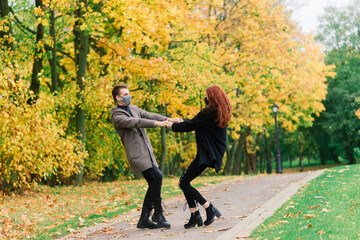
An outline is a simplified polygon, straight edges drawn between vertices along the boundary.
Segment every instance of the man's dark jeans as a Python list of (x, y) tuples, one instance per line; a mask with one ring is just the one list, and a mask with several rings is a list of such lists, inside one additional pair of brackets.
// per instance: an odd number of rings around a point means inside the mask
[(155, 212), (162, 212), (161, 203), (161, 188), (162, 184), (163, 176), (159, 168), (153, 164), (152, 163), (152, 168), (146, 170), (142, 172), (143, 175), (147, 182), (149, 186), (144, 199), (143, 208), (152, 209), (152, 206), (154, 206)]

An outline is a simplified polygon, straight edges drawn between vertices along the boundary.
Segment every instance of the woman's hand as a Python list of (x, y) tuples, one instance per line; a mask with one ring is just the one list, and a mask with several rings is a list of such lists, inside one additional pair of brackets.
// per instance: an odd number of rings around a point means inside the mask
[(183, 119), (182, 119), (178, 117), (174, 118), (168, 118), (165, 120), (173, 123), (176, 123), (183, 122)]
[(166, 122), (166, 127), (170, 129), (172, 129), (172, 127), (173, 123), (169, 121)]

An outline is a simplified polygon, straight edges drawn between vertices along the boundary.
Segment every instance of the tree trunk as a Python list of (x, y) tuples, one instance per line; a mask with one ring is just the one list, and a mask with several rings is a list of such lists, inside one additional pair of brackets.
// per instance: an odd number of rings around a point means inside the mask
[[(78, 90), (77, 94), (76, 117), (76, 131), (78, 134), (78, 138), (81, 142), (82, 146), (82, 151), (85, 151), (85, 125), (84, 94), (85, 86), (84, 81), (86, 77), (87, 58), (88, 50), (88, 37), (83, 29), (82, 31), (80, 27), (83, 23), (84, 15), (87, 9), (87, 0), (78, 0), (77, 4), (78, 4), (77, 8), (75, 11), (75, 17), (77, 20), (74, 25), (74, 34), (75, 64), (77, 71), (77, 82)], [(83, 163), (78, 163), (79, 171), (76, 176), (76, 184), (81, 186), (83, 177)], [(84, 8), (80, 6), (82, 2), (84, 4)]]
[(251, 174), (257, 174), (257, 157), (256, 152), (254, 153), (250, 153), (249, 156), (250, 160), (249, 158), (250, 167), (249, 169)]
[[(167, 153), (167, 149), (166, 134), (166, 127), (161, 127), (161, 143), (162, 149), (160, 161), (160, 169), (164, 174), (165, 170), (165, 165)], [(167, 110), (166, 105), (165, 103), (162, 108), (163, 108), (163, 111), (165, 117), (167, 114)]]
[(160, 169), (164, 174), (166, 157), (167, 152), (166, 135), (166, 127), (161, 127), (161, 141), (162, 149), (160, 161)]
[(335, 163), (340, 163), (337, 152), (336, 153), (336, 148), (332, 147), (331, 146), (330, 150), (332, 158), (333, 159)]
[(304, 146), (300, 145), (299, 158), (299, 162), (300, 172), (303, 172), (303, 147)]
[(350, 161), (347, 163), (352, 164), (356, 164), (356, 160), (354, 154), (353, 147), (350, 145), (346, 146), (344, 146), (344, 148), (347, 158)]
[[(0, 30), (0, 39), (2, 39), (3, 43), (2, 47), (6, 48), (4, 49), (9, 49), (13, 51), (15, 51), (13, 40), (11, 40), (12, 32), (12, 27), (10, 22), (6, 23), (2, 23), (5, 25), (5, 28), (3, 27), (2, 29), (6, 29), (7, 27), (7, 31)], [(1, 19), (3, 19), (8, 16), (8, 15), (10, 12), (10, 8), (8, 2), (8, 0), (1, 0), (0, 3), (0, 13)]]
[(51, 71), (51, 75), (52, 89), (51, 89), (54, 94), (57, 94), (58, 90), (58, 84), (57, 67), (57, 63), (56, 46), (56, 42), (55, 23), (55, 7), (53, 6), (50, 10), (50, 35), (53, 41), (53, 45), (51, 49), (52, 55), (51, 62), (50, 60)]
[(265, 160), (264, 162), (265, 156), (266, 155), (264, 151), (262, 153), (258, 155), (260, 158), (260, 173), (264, 173), (264, 164)]
[(237, 150), (235, 152), (234, 156), (234, 160), (231, 174), (234, 175), (240, 175), (241, 173), (241, 169), (242, 159), (244, 154), (243, 153), (243, 148), (240, 146), (244, 145), (244, 138), (245, 134), (244, 133), (240, 133), (240, 136), (238, 140)]
[(242, 167), (241, 167), (243, 160), (244, 155), (241, 147), (238, 147), (236, 153), (234, 157), (234, 164), (232, 170), (232, 175), (241, 175), (241, 173)]
[[(240, 147), (240, 136), (239, 138), (233, 141), (233, 145), (232, 148), (227, 151), (227, 159), (226, 164), (224, 170), (224, 174), (226, 175), (230, 175), (232, 171), (234, 161), (236, 153), (237, 152), (239, 147)], [(228, 138), (227, 141), (228, 142)], [(228, 145), (230, 144), (226, 144)]]
[(288, 157), (290, 168), (292, 168), (292, 157), (290, 156)]
[[(0, 49), (10, 55), (11, 63), (9, 67), (15, 70), (16, 66), (13, 58), (11, 57), (14, 55), (15, 49), (14, 43), (12, 39), (12, 26), (9, 18), (8, 17), (9, 21), (8, 23), (3, 23), (2, 25), (3, 29), (7, 29), (7, 31), (4, 31), (0, 30), (0, 42), (4, 42), (3, 43), (0, 47)], [(2, 19), (6, 18), (9, 14), (10, 12), (10, 8), (8, 2), (8, 0), (0, 0), (0, 18)], [(15, 77), (15, 81), (19, 81), (19, 74), (16, 73)], [(8, 65), (7, 61), (5, 64)], [(5, 55), (4, 58), (6, 58)]]
[[(31, 82), (30, 89), (34, 94), (34, 97), (29, 99), (27, 103), (32, 104), (37, 100), (39, 93), (40, 89), (40, 85), (39, 74), (43, 68), (42, 59), (43, 61), (43, 47), (41, 47), (45, 44), (40, 43), (43, 41), (44, 35), (44, 28), (41, 22), (37, 26), (36, 41), (34, 59), (32, 70)], [(35, 0), (36, 6), (37, 7), (43, 9), (43, 4), (42, 0)]]

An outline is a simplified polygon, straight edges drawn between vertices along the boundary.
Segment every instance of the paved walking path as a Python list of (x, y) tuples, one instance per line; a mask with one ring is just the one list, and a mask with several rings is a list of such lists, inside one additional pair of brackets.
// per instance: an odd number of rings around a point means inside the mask
[[(180, 239), (193, 240), (217, 240), (240, 239), (246, 239), (254, 228), (271, 215), (302, 186), (312, 179), (321, 174), (324, 170), (319, 171), (276, 175), (260, 175), (252, 177), (245, 177), (205, 187), (199, 189), (206, 199), (214, 204), (223, 215), (208, 227), (184, 229), (183, 224), (185, 224), (190, 216), (189, 210), (183, 211), (185, 200), (183, 196), (178, 197), (164, 201), (166, 207), (165, 214), (166, 218), (171, 225), (171, 229), (156, 229), (152, 230), (148, 229), (142, 230), (135, 228), (141, 212), (133, 212), (113, 220), (108, 223), (104, 223), (81, 230), (81, 232), (60, 238), (64, 240), (82, 239), (93, 240), (123, 239), (150, 240), (167, 239), (176, 240)], [(201, 206), (200, 211), (205, 221), (206, 217), (204, 209)]]

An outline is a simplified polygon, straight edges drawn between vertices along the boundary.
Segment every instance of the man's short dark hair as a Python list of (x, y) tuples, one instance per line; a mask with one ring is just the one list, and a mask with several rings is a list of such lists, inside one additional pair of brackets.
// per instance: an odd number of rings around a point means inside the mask
[(116, 100), (116, 96), (118, 96), (120, 92), (120, 89), (128, 89), (128, 85), (124, 84), (117, 84), (113, 87), (112, 94), (113, 98), (115, 102), (117, 102)]

